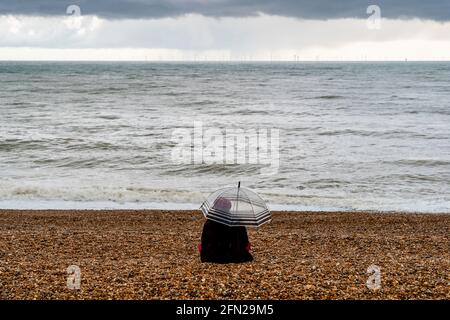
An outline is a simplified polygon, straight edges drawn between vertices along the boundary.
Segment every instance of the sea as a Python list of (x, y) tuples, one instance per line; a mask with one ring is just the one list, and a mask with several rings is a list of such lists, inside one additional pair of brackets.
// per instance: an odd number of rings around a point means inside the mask
[[(0, 208), (31, 209), (197, 209), (211, 192), (226, 186), (241, 184), (259, 194), (273, 210), (349, 211), (450, 212), (450, 62), (115, 62), (0, 62)], [(226, 143), (230, 131), (241, 138), (230, 139), (236, 145)]]

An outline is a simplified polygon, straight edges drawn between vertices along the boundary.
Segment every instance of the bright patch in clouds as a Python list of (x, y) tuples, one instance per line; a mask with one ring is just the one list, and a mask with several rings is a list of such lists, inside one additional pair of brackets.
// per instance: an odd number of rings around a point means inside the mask
[(5, 60), (271, 60), (402, 60), (406, 58), (410, 60), (450, 60), (450, 23), (442, 23), (429, 20), (382, 20), (380, 30), (369, 30), (366, 19), (302, 20), (288, 17), (261, 15), (254, 17), (238, 17), (214, 18), (197, 15), (188, 15), (176, 18), (111, 20), (94, 16), (52, 17), (22, 16), (0, 16), (0, 59)]

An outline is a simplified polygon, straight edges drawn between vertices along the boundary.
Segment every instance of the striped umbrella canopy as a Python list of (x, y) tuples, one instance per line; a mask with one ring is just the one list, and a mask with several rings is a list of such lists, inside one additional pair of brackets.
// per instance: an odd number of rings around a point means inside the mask
[(209, 195), (200, 208), (206, 218), (229, 226), (251, 226), (258, 227), (271, 220), (271, 214), (264, 200), (254, 192), (247, 188), (241, 187), (239, 182), (238, 187), (227, 187), (216, 191)]

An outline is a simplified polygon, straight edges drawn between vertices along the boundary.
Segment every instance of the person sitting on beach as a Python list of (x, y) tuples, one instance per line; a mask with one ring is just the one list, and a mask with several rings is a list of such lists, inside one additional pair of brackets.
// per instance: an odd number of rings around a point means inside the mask
[[(200, 257), (202, 262), (229, 263), (235, 263), (252, 261), (253, 258), (249, 251), (251, 247), (248, 237), (246, 228), (242, 226), (237, 226), (231, 227), (209, 219), (207, 219), (204, 225), (201, 240), (201, 244), (199, 245)], [(229, 212), (231, 208), (231, 201), (225, 198), (219, 198), (216, 202), (214, 206), (216, 209)]]

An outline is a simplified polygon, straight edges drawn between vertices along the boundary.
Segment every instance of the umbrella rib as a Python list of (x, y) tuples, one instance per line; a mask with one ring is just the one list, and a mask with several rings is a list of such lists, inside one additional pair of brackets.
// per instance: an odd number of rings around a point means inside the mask
[(251, 200), (249, 196), (245, 191), (246, 190), (242, 190), (247, 196), (247, 197), (252, 208), (253, 215), (255, 215), (255, 212), (254, 207)]

